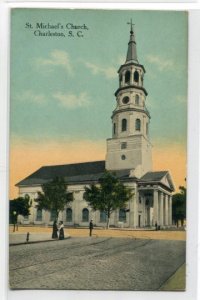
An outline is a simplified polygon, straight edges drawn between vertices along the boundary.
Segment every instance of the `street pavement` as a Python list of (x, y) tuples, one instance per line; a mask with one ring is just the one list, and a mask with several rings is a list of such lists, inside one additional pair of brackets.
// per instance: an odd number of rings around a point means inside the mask
[(185, 241), (144, 239), (131, 238), (95, 237), (72, 237), (68, 239), (60, 241), (58, 240), (51, 243), (42, 242), (38, 243), (17, 245), (9, 248), (10, 286), (11, 289), (54, 289), (77, 290), (138, 290), (143, 291), (158, 290), (185, 261)]

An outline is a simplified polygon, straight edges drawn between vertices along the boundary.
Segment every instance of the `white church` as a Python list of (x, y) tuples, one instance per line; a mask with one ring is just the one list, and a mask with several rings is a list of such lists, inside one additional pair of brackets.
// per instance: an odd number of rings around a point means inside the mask
[(125, 63), (121, 65), (118, 71), (119, 77), (119, 87), (115, 93), (116, 99), (116, 106), (112, 114), (112, 138), (107, 138), (107, 151), (105, 161), (96, 161), (72, 164), (49, 166), (44, 166), (20, 182), (16, 185), (19, 189), (19, 196), (29, 195), (32, 200), (31, 214), (26, 217), (21, 217), (19, 221), (23, 224), (40, 224), (51, 225), (55, 219), (55, 215), (54, 211), (50, 212), (37, 209), (33, 200), (37, 198), (38, 191), (42, 191), (41, 185), (49, 181), (58, 176), (63, 177), (68, 185), (68, 191), (73, 194), (73, 200), (59, 216), (59, 220), (63, 221), (65, 226), (88, 226), (89, 219), (93, 219), (94, 225), (103, 227), (106, 226), (106, 214), (102, 211), (93, 211), (83, 198), (84, 191), (84, 187), (94, 183), (98, 183), (98, 179), (102, 176), (105, 170), (114, 171), (121, 182), (132, 190), (132, 197), (127, 204), (127, 209), (123, 210), (117, 210), (111, 215), (110, 226), (116, 227), (121, 226), (129, 228), (152, 227), (157, 223), (161, 228), (171, 226), (172, 224), (172, 193), (174, 190), (174, 185), (171, 177), (169, 171), (158, 171), (154, 172), (152, 169), (152, 146), (149, 136), (150, 114), (146, 107), (146, 103), (147, 92), (143, 84), (144, 80), (145, 68), (138, 61), (136, 49), (136, 43), (132, 25), (131, 23), (130, 39), (128, 43), (128, 49)]

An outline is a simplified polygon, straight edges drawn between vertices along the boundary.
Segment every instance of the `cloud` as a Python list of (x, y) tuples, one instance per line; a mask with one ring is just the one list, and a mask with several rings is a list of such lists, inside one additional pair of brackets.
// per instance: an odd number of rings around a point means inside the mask
[(59, 66), (63, 68), (70, 74), (74, 73), (73, 72), (73, 70), (69, 55), (66, 51), (59, 50), (55, 49), (50, 53), (49, 58), (37, 58), (36, 60), (36, 64), (38, 67), (43, 66)]
[(58, 99), (59, 104), (62, 106), (72, 109), (83, 107), (86, 107), (90, 105), (91, 103), (87, 94), (88, 93), (83, 92), (78, 95), (72, 94), (63, 94), (60, 92), (58, 92), (53, 95), (53, 96), (57, 101)]
[(96, 74), (101, 74), (105, 76), (108, 79), (115, 78), (116, 76), (116, 68), (111, 66), (110, 67), (106, 66), (106, 67), (101, 66), (88, 62), (84, 62), (85, 66), (89, 69), (90, 69), (93, 74), (98, 75)]
[(174, 68), (174, 62), (173, 60), (164, 58), (160, 56), (152, 55), (148, 55), (146, 58), (149, 63), (153, 64), (157, 67), (159, 71), (168, 70), (173, 70)]
[(30, 90), (26, 90), (28, 91), (25, 91), (20, 94), (19, 94), (16, 96), (17, 100), (22, 101), (28, 103), (26, 102), (30, 102), (38, 104), (44, 104), (46, 102), (46, 98), (45, 95), (41, 94), (36, 94), (32, 91)]

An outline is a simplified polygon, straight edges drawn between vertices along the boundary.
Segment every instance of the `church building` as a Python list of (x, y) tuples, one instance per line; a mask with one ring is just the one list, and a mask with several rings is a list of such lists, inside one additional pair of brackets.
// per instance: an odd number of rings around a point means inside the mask
[(19, 221), (23, 224), (42, 224), (51, 225), (55, 218), (55, 212), (41, 211), (36, 208), (34, 200), (37, 198), (38, 191), (42, 191), (41, 185), (52, 180), (57, 176), (63, 177), (68, 186), (68, 191), (73, 194), (73, 200), (59, 216), (59, 220), (62, 220), (66, 226), (87, 226), (91, 218), (96, 226), (106, 226), (106, 214), (102, 211), (93, 211), (83, 198), (84, 188), (93, 183), (98, 183), (98, 179), (103, 175), (105, 170), (114, 171), (121, 182), (132, 190), (132, 197), (127, 204), (127, 209), (116, 210), (111, 216), (110, 221), (110, 226), (119, 227), (135, 228), (155, 226), (156, 222), (161, 227), (167, 227), (172, 225), (172, 193), (174, 190), (174, 185), (171, 177), (169, 171), (152, 171), (152, 145), (149, 138), (150, 120), (150, 114), (146, 107), (146, 102), (147, 92), (144, 86), (145, 67), (139, 63), (137, 55), (135, 37), (132, 24), (131, 22), (130, 38), (125, 63), (121, 65), (118, 71), (119, 79), (119, 86), (115, 93), (116, 101), (116, 106), (112, 114), (112, 137), (107, 139), (107, 149), (105, 161), (96, 161), (62, 165), (48, 166), (44, 166), (17, 184), (19, 191), (19, 196), (29, 195), (32, 200), (31, 214), (27, 217), (22, 217)]

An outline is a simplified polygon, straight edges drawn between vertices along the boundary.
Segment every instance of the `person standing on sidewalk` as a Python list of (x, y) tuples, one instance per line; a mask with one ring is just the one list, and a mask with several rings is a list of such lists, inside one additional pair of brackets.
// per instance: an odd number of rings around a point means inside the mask
[(59, 233), (59, 240), (63, 240), (64, 238), (64, 228), (63, 221), (60, 222)]
[(89, 235), (92, 236), (93, 225), (93, 221), (92, 218), (89, 224), (89, 228), (90, 232)]
[(53, 230), (52, 235), (52, 239), (57, 239), (58, 237), (58, 232), (57, 221), (55, 220), (53, 224)]

